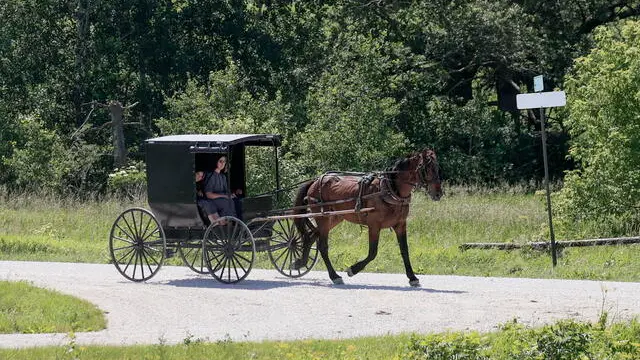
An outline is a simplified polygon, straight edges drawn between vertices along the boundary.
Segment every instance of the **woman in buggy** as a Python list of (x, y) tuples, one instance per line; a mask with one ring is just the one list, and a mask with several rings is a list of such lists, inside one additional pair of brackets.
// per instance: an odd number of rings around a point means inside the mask
[(233, 216), (241, 219), (240, 202), (239, 196), (242, 196), (242, 190), (238, 189), (231, 193), (229, 192), (226, 174), (227, 166), (227, 156), (222, 156), (217, 160), (216, 167), (213, 172), (208, 172), (200, 171), (196, 172), (197, 195), (198, 193), (197, 201), (198, 205), (202, 208), (211, 223), (221, 217), (228, 216)]

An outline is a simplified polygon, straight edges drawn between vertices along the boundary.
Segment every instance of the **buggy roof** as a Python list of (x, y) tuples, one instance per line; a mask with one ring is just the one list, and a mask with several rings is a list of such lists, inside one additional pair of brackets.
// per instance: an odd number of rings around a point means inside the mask
[(281, 136), (274, 134), (186, 134), (182, 135), (173, 135), (154, 138), (146, 140), (146, 143), (180, 144), (202, 145), (207, 143), (211, 145), (226, 146), (241, 144), (257, 146), (280, 146), (281, 142)]

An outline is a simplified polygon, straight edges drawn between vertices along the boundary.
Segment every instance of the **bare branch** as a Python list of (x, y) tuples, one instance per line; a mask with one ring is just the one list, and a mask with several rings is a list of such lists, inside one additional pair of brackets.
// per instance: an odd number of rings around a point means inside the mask
[(92, 114), (95, 109), (95, 105), (94, 107), (93, 105), (89, 113), (82, 124), (80, 125), (76, 131), (72, 134), (70, 138), (73, 139), (74, 139), (88, 121), (90, 118)]
[(586, 34), (590, 33), (598, 26), (615, 20), (619, 20), (635, 16), (640, 15), (640, 5), (632, 6), (623, 1), (620, 2), (613, 4), (602, 10), (604, 16), (600, 17), (596, 16), (586, 21), (579, 27), (578, 32), (580, 34)]
[(136, 102), (132, 104), (125, 107), (124, 108), (125, 110), (130, 109), (136, 106), (139, 102)]

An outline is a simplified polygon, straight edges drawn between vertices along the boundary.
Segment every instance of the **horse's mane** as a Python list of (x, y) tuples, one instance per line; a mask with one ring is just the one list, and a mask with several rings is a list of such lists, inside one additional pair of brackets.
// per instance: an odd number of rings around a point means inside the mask
[(389, 167), (385, 171), (385, 176), (390, 180), (389, 184), (394, 192), (397, 192), (398, 190), (396, 186), (396, 179), (399, 173), (399, 172), (408, 170), (411, 157), (415, 155), (415, 153), (411, 153), (405, 157), (398, 159)]

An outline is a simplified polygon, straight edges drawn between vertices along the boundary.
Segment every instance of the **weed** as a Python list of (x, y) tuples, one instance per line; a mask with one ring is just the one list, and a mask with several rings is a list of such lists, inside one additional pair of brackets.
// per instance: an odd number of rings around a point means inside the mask
[(205, 340), (201, 338), (194, 338), (196, 337), (188, 332), (187, 331), (187, 335), (183, 341), (183, 345), (188, 346), (196, 344), (200, 344), (205, 342)]
[(221, 345), (228, 345), (233, 343), (233, 341), (231, 337), (227, 332), (224, 337), (221, 339), (216, 340), (216, 344)]

